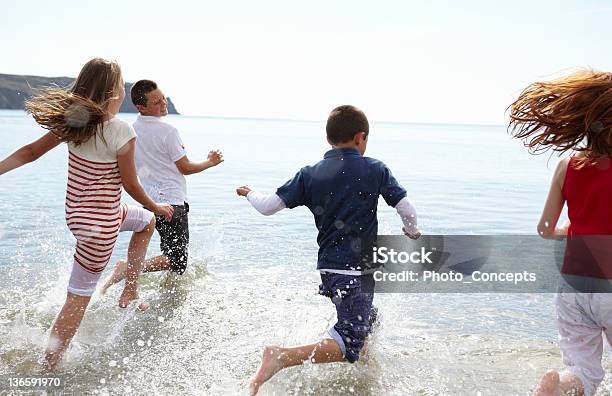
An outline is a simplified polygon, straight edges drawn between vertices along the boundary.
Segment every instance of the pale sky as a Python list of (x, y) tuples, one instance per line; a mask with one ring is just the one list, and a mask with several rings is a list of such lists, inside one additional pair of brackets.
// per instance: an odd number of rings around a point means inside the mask
[(118, 60), (127, 82), (145, 78), (155, 80), (183, 114), (192, 115), (325, 120), (331, 108), (341, 104), (353, 104), (363, 109), (371, 120), (384, 121), (504, 124), (506, 106), (531, 81), (547, 79), (578, 66), (612, 71), (612, 52), (609, 45), (612, 34), (612, 1), (353, 1), (180, 1), (74, 1), (68, 0), (19, 2), (2, 0), (0, 73), (75, 77), (86, 60), (97, 56)]

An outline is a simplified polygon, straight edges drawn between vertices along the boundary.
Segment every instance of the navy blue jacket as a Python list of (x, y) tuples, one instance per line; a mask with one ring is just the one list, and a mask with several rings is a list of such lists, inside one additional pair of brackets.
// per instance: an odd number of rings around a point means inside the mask
[(381, 194), (389, 206), (395, 207), (400, 200), (406, 196), (406, 191), (397, 182), (386, 165), (381, 161), (361, 155), (355, 148), (339, 148), (326, 152), (323, 160), (312, 166), (305, 166), (290, 180), (278, 189), (276, 193), (283, 201), (288, 209), (303, 205), (309, 208), (313, 215), (319, 232), (317, 239), (319, 247), (317, 269), (326, 269), (364, 271), (370, 269), (371, 246), (375, 239), (378, 231), (377, 210), (378, 199)]

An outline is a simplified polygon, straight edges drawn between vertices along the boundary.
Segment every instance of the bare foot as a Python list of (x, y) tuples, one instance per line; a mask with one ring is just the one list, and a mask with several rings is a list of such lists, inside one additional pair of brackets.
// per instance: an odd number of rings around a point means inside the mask
[(558, 372), (554, 370), (548, 370), (541, 379), (539, 383), (534, 391), (533, 396), (560, 396), (560, 378)]
[[(119, 299), (119, 308), (125, 308), (133, 301), (138, 300), (139, 296), (137, 287), (131, 286), (126, 286), (123, 291)], [(141, 303), (137, 306), (140, 311), (144, 311), (148, 309), (150, 305), (146, 303)]]
[(111, 275), (107, 279), (104, 284), (100, 293), (105, 294), (108, 288), (114, 284), (124, 279), (127, 268), (127, 261), (118, 261)]
[(261, 364), (254, 378), (249, 385), (250, 391), (250, 395), (252, 396), (256, 395), (261, 385), (269, 379), (281, 369), (281, 366), (279, 361), (282, 351), (282, 347), (272, 346), (265, 346), (264, 349)]

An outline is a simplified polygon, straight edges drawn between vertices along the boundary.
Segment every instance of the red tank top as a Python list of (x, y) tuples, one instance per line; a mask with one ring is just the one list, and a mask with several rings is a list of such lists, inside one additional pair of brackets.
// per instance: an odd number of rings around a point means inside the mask
[(576, 157), (571, 157), (567, 168), (562, 190), (563, 196), (567, 202), (569, 219), (571, 223), (569, 228), (563, 272), (569, 274), (601, 278), (612, 279), (612, 157), (602, 159), (595, 165), (586, 165), (579, 169), (576, 168)]
[(567, 169), (562, 191), (568, 207), (568, 214), (571, 224), (568, 233), (572, 235), (612, 235), (612, 157), (600, 160), (597, 165), (585, 166), (580, 169), (576, 169), (576, 157), (571, 157)]

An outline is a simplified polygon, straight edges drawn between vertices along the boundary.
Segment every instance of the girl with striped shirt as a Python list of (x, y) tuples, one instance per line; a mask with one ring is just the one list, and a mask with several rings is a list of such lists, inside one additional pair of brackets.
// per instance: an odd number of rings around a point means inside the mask
[(122, 187), (140, 204), (169, 219), (172, 217), (173, 209), (170, 205), (156, 203), (145, 193), (137, 177), (134, 160), (136, 134), (130, 124), (115, 117), (125, 96), (124, 83), (117, 62), (96, 58), (86, 64), (70, 89), (49, 89), (25, 103), (26, 109), (42, 127), (49, 131), (43, 137), (21, 148), (0, 163), (0, 175), (37, 159), (62, 142), (68, 143), (68, 177), (65, 204), (66, 222), (76, 241), (72, 272), (69, 282), (66, 302), (55, 320), (45, 356), (45, 364), (52, 369), (58, 364), (80, 324), (87, 306), (102, 272), (108, 263), (120, 231), (133, 231), (128, 250), (128, 265), (125, 286), (119, 300), (119, 307), (125, 307), (138, 297), (137, 280), (155, 224), (154, 214), (141, 208), (120, 203)]

